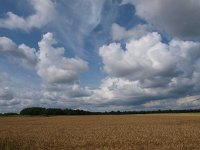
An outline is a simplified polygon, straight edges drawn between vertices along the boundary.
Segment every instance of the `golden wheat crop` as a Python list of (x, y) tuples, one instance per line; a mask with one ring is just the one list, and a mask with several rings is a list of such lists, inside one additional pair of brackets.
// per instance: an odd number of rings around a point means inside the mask
[(111, 149), (138, 150), (143, 149), (156, 150), (154, 149), (160, 150), (164, 149), (169, 150), (176, 149), (180, 150), (181, 149), (200, 149), (200, 116), (186, 115), (122, 115), (118, 116), (80, 116), (34, 117), (0, 117), (0, 150), (51, 150), (74, 149)]

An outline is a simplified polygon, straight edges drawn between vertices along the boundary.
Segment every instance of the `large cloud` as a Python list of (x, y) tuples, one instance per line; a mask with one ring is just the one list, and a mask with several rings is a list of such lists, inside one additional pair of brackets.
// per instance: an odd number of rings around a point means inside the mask
[(71, 100), (71, 99), (75, 99), (81, 97), (86, 97), (90, 95), (90, 91), (85, 87), (81, 87), (79, 82), (79, 78), (80, 74), (88, 69), (88, 65), (87, 62), (77, 57), (73, 58), (68, 58), (64, 56), (65, 54), (65, 49), (61, 47), (56, 47), (54, 46), (58, 43), (57, 42), (54, 38), (52, 33), (46, 33), (43, 37), (41, 41), (39, 43), (39, 50), (38, 55), (39, 61), (37, 67), (37, 71), (38, 75), (42, 78), (43, 82), (43, 99), (46, 99), (52, 101), (60, 102), (64, 101), (67, 102)]
[(7, 12), (7, 17), (3, 19), (0, 19), (0, 28), (17, 29), (25, 30), (27, 31), (31, 29), (32, 28), (40, 28), (47, 24), (48, 23), (54, 18), (55, 14), (55, 9), (52, 1), (50, 0), (40, 1), (42, 0), (30, 0), (30, 3), (33, 8), (34, 8), (35, 12), (35, 14), (33, 14), (25, 18), (21, 16), (19, 16), (11, 12)]
[(19, 63), (24, 66), (33, 67), (35, 66), (37, 62), (36, 51), (34, 48), (31, 48), (24, 44), (22, 44), (18, 46), (10, 39), (6, 37), (0, 37), (0, 53), (3, 54), (4, 54), (10, 57)]
[(160, 35), (156, 33), (152, 33), (145, 36), (138, 40), (133, 40), (126, 45), (126, 50), (123, 50), (120, 46), (120, 44), (114, 43), (111, 44), (107, 46), (103, 46), (101, 47), (99, 52), (102, 57), (104, 65), (104, 68), (105, 72), (112, 76), (119, 77), (125, 77), (132, 80), (137, 80), (142, 78), (145, 79), (156, 75), (159, 76), (163, 76), (170, 71), (170, 74), (176, 74), (176, 68), (175, 71), (173, 66), (176, 62), (177, 61), (175, 57), (168, 49), (167, 45), (163, 43), (160, 43), (161, 39)]
[[(108, 45), (105, 45), (100, 48), (99, 53), (102, 58), (103, 62), (103, 70), (110, 76), (105, 80), (103, 81), (102, 86), (97, 92), (98, 95), (105, 95), (104, 99), (113, 103), (136, 105), (147, 103), (151, 100), (173, 99), (178, 98), (184, 97), (188, 95), (193, 95), (197, 94), (200, 90), (198, 83), (200, 71), (199, 65), (200, 61), (200, 42), (173, 40), (168, 44), (161, 42), (161, 36), (157, 33), (153, 32), (146, 35), (137, 40), (130, 40), (126, 45), (125, 49), (122, 49), (119, 43), (112, 43)], [(115, 101), (112, 100), (119, 100)]]
[(200, 22), (199, 23), (198, 19), (200, 16), (200, 4), (199, 0), (149, 0), (151, 1), (143, 0), (124, 0), (123, 3), (132, 3), (136, 8), (136, 15), (137, 15), (156, 27), (156, 29), (160, 30), (163, 32), (167, 32), (169, 36), (174, 37), (174, 36), (179, 38), (188, 39), (199, 39), (200, 37), (200, 28), (199, 30)]
[(39, 48), (40, 48), (38, 56), (39, 57), (38, 70), (37, 69), (38, 74), (42, 77), (42, 79), (48, 83), (56, 84), (59, 83), (74, 83), (78, 78), (80, 74), (88, 68), (87, 64), (88, 63), (83, 60), (79, 58), (67, 58), (64, 56), (65, 50), (64, 48), (56, 47), (52, 46), (57, 43), (55, 39), (53, 38), (53, 34), (51, 33), (45, 33), (47, 34), (43, 35), (43, 39), (39, 42)]

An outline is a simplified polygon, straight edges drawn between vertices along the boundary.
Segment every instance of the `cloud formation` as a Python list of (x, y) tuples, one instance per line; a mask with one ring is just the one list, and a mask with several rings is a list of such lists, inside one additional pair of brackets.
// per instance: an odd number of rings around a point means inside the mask
[[(69, 1), (61, 0), (24, 0), (26, 8), (33, 7), (30, 11), (26, 12), (23, 10), (19, 12), (17, 5), (16, 9), (1, 15), (0, 24), (1, 34), (6, 33), (6, 37), (1, 35), (0, 40), (0, 53), (2, 58), (0, 68), (0, 111), (6, 111), (12, 109), (13, 107), (17, 110), (29, 106), (62, 107), (78, 108), (99, 111), (118, 110), (156, 109), (160, 109), (164, 108), (168, 109), (197, 108), (200, 102), (195, 100), (199, 98), (200, 86), (198, 83), (200, 79), (200, 33), (198, 20), (200, 3), (196, 0), (189, 1), (185, 0), (123, 0), (120, 5), (120, 1), (106, 0), (67, 0)], [(13, 38), (22, 38), (28, 36), (33, 38), (25, 43), (32, 45), (38, 43), (38, 48), (31, 48), (24, 44), (17, 45), (14, 41), (22, 41)], [(10, 64), (11, 59), (23, 66), (27, 66), (33, 69), (29, 70), (14, 65), (8, 70), (5, 65)], [(44, 32), (46, 33), (39, 42), (37, 38)], [(32, 32), (20, 32), (23, 31), (30, 31), (35, 28), (39, 29)], [(121, 6), (128, 3), (132, 5), (127, 5)], [(97, 68), (102, 64), (101, 69)], [(12, 41), (8, 37), (13, 37)], [(93, 81), (97, 79), (103, 81)], [(9, 35), (13, 33), (18, 35)], [(10, 2), (7, 9), (9, 9)], [(2, 62), (5, 60), (9, 62)]]
[(39, 50), (38, 55), (39, 61), (37, 67), (37, 71), (44, 81), (51, 84), (55, 84), (74, 83), (78, 78), (80, 74), (81, 73), (87, 70), (88, 67), (87, 62), (79, 58), (68, 58), (64, 57), (65, 49), (61, 47), (54, 47), (57, 43), (55, 39), (53, 38), (53, 34), (51, 33), (46, 33), (38, 44), (39, 44)]
[(170, 41), (169, 44), (163, 43), (161, 37), (158, 33), (154, 32), (141, 37), (140, 39), (136, 40), (133, 39), (126, 43), (125, 49), (121, 48), (120, 43), (112, 43), (108, 45), (105, 45), (100, 48), (99, 53), (102, 58), (103, 64), (103, 70), (108, 74), (108, 78), (104, 80), (100, 89), (100, 92), (104, 93), (104, 97), (105, 96), (114, 103), (114, 98), (122, 102), (124, 99), (124, 104), (140, 105), (150, 101), (151, 100), (155, 100), (172, 99), (184, 97), (191, 94), (196, 94), (200, 91), (200, 87), (198, 84), (200, 70), (199, 66), (200, 58), (200, 43), (198, 42), (175, 40)]
[[(86, 87), (81, 87), (80, 84), (79, 78), (81, 73), (85, 72), (88, 68), (88, 63), (80, 58), (76, 57), (72, 58), (68, 58), (64, 55), (66, 55), (65, 50), (63, 47), (56, 47), (57, 42), (54, 38), (52, 33), (46, 33), (45, 35), (44, 33), (42, 40), (37, 44), (39, 45), (38, 58), (39, 60), (37, 66), (37, 71), (38, 75), (42, 78), (43, 84), (42, 89), (42, 102), (43, 100), (50, 101), (63, 102), (63, 101), (67, 102), (71, 100), (72, 99), (87, 97), (90, 95), (90, 90)], [(73, 102), (76, 103), (76, 101)]]
[(147, 78), (152, 76), (159, 75), (159, 76), (163, 75), (170, 70), (170, 72), (175, 74), (176, 70), (173, 71), (171, 67), (173, 66), (176, 61), (175, 57), (169, 52), (166, 44), (162, 43), (161, 42), (161, 38), (159, 34), (155, 33), (150, 33), (138, 40), (133, 40), (126, 44), (126, 50), (121, 49), (120, 44), (118, 43), (112, 43), (107, 46), (102, 46), (100, 49), (99, 53), (103, 60), (105, 72), (112, 76), (119, 77), (125, 77), (131, 80), (136, 80), (142, 78)]
[[(38, 43), (39, 47), (38, 51), (23, 44), (18, 46), (10, 39), (6, 37), (0, 37), (0, 53), (4, 54), (9, 57), (15, 60), (22, 65), (29, 65), (36, 69), (37, 73), (42, 79), (42, 86), (36, 90), (31, 87), (24, 88), (21, 80), (19, 83), (14, 83), (19, 79), (15, 78), (13, 79), (5, 72), (1, 74), (0, 87), (9, 86), (5, 88), (0, 88), (0, 108), (2, 109), (9, 110), (8, 106), (13, 106), (14, 104), (17, 110), (29, 106), (36, 106), (39, 104), (49, 106), (53, 104), (58, 106), (63, 103), (72, 99), (76, 99), (80, 100), (82, 98), (90, 96), (91, 92), (87, 87), (81, 87), (79, 79), (80, 74), (88, 69), (88, 63), (80, 58), (76, 57), (67, 58), (64, 47), (57, 47), (57, 42), (54, 38), (52, 33), (48, 32), (49, 33), (44, 34), (42, 40)], [(76, 104), (76, 101), (72, 102)], [(78, 104), (75, 105), (78, 106)]]
[(0, 28), (15, 29), (19, 29), (27, 31), (33, 28), (40, 28), (44, 26), (51, 21), (52, 21), (55, 15), (55, 9), (52, 1), (50, 0), (40, 1), (42, 0), (30, 0), (30, 4), (33, 8), (35, 11), (35, 13), (27, 17), (25, 17), (19, 16), (11, 12), (7, 12), (6, 17), (7, 18), (0, 19)]

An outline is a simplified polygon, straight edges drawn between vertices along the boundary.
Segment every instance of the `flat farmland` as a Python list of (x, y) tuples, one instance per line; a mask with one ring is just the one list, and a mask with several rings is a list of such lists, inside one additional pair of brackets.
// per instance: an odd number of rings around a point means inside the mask
[(124, 115), (90, 116), (66, 116), (44, 117), (0, 117), (0, 150), (50, 150), (75, 149), (108, 149), (143, 150), (152, 150), (167, 150), (184, 149), (182, 150), (200, 149), (200, 114), (162, 114), (160, 115)]

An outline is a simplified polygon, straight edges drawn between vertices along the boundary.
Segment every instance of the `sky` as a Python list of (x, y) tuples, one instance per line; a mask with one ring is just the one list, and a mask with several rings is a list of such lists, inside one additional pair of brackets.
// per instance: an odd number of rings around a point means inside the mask
[(200, 107), (200, 83), (200, 6), (200, 0), (44, 0), (2, 0), (0, 3), (0, 112), (17, 112), (26, 107), (44, 107), (63, 108), (82, 109), (90, 111), (117, 111), (171, 109), (194, 109)]

